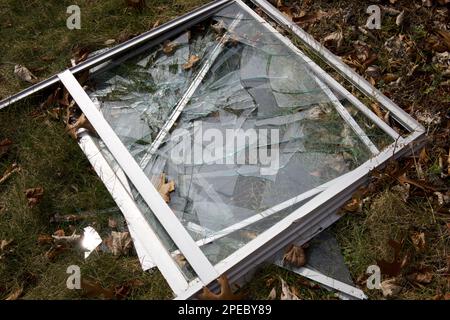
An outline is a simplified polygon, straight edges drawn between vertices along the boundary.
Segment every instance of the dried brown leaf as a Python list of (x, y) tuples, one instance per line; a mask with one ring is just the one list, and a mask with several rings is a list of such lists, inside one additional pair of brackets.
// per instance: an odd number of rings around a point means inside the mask
[(437, 30), (436, 32), (442, 39), (446, 46), (449, 51), (450, 49), (450, 31), (442, 30)]
[(304, 266), (306, 263), (306, 255), (304, 249), (300, 246), (295, 245), (291, 245), (286, 252), (283, 257), (282, 261), (284, 265), (290, 265), (298, 268)]
[(267, 300), (275, 300), (277, 295), (276, 289), (277, 288), (273, 287), (269, 294), (267, 298)]
[(117, 256), (120, 255), (127, 255), (132, 246), (132, 240), (130, 236), (129, 232), (120, 232), (112, 231), (110, 236), (105, 240), (106, 244), (111, 251), (113, 255)]
[(290, 288), (285, 281), (281, 278), (280, 277), (281, 283), (281, 293), (280, 300), (300, 300), (300, 299), (294, 291), (296, 291), (292, 289), (294, 288)]
[(191, 55), (187, 63), (183, 64), (183, 69), (185, 70), (189, 70), (193, 68), (199, 61), (200, 59), (199, 57), (195, 55)]
[(29, 207), (32, 208), (38, 204), (41, 200), (44, 194), (44, 190), (42, 187), (38, 187), (36, 188), (31, 188), (26, 190), (25, 193), (26, 199), (27, 197)]
[(39, 234), (37, 241), (39, 245), (53, 244), (53, 237), (50, 235), (45, 234), (41, 234), (40, 236)]
[(380, 283), (381, 287), (382, 293), (384, 297), (392, 297), (400, 293), (403, 287), (399, 285), (399, 283), (398, 279), (394, 278), (390, 279), (388, 279)]
[(118, 224), (117, 220), (113, 218), (110, 217), (108, 220), (108, 224), (109, 228), (115, 229), (116, 227), (117, 229)]
[(410, 281), (415, 283), (422, 284), (429, 284), (431, 283), (433, 278), (433, 274), (430, 271), (426, 270), (420, 270), (420, 271), (409, 274), (406, 278)]
[(28, 82), (33, 84), (37, 82), (37, 77), (31, 73), (31, 71), (24, 66), (20, 65), (15, 65), (14, 72), (14, 73), (17, 77), (23, 81)]
[(97, 281), (89, 279), (86, 279), (84, 276), (81, 281), (81, 287), (83, 291), (83, 295), (89, 298), (98, 298), (111, 299), (115, 298), (115, 290), (110, 288), (105, 288)]
[(414, 232), (411, 236), (411, 240), (415, 248), (418, 252), (422, 252), (425, 250), (426, 246), (425, 233), (421, 232)]
[(137, 10), (139, 11), (143, 11), (146, 7), (146, 1), (144, 0), (127, 0), (125, 1), (127, 6)]
[(6, 300), (17, 300), (22, 295), (23, 291), (23, 287), (20, 287), (16, 289), (11, 293), (9, 294), (7, 298), (4, 299)]
[(221, 275), (217, 280), (220, 285), (220, 289), (221, 289), (219, 294), (216, 294), (212, 292), (206, 287), (203, 288), (203, 292), (198, 295), (199, 300), (242, 300), (244, 295), (240, 294), (234, 294), (229, 283), (226, 275)]
[(96, 131), (84, 114), (83, 113), (73, 125), (68, 125), (66, 130), (67, 130), (70, 135), (75, 139), (78, 139), (78, 130), (83, 129), (81, 128), (88, 130), (91, 134), (95, 134)]
[(63, 252), (67, 249), (64, 245), (60, 244), (59, 244), (52, 246), (45, 254), (45, 255), (50, 261), (52, 261)]
[(168, 182), (166, 182), (166, 177), (165, 173), (162, 173), (160, 177), (159, 184), (157, 189), (160, 194), (166, 203), (169, 203), (170, 201), (170, 193), (174, 191), (175, 189), (175, 183), (173, 180)]
[(382, 273), (394, 277), (399, 275), (402, 270), (406, 265), (408, 261), (408, 255), (404, 255), (403, 258), (400, 255), (401, 248), (403, 244), (392, 239), (387, 242), (392, 249), (393, 247), (394, 254), (394, 258), (392, 262), (389, 262), (385, 260), (376, 260), (377, 264), (380, 268)]
[(7, 250), (8, 247), (13, 243), (13, 239), (8, 240), (4, 240), (4, 239), (0, 241), (0, 251), (2, 252), (6, 250)]
[(168, 40), (164, 42), (163, 47), (163, 52), (167, 55), (169, 55), (173, 54), (178, 45), (177, 43), (176, 43)]
[(12, 141), (10, 139), (6, 138), (0, 141), (0, 158), (8, 152), (11, 145), (12, 145)]

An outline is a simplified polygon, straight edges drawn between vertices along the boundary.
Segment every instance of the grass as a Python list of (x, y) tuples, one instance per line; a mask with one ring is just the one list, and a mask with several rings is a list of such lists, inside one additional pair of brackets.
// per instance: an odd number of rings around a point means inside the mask
[[(76, 223), (50, 223), (50, 218), (56, 214), (76, 214), (87, 211), (94, 212), (115, 206), (114, 202), (76, 143), (66, 133), (62, 121), (56, 121), (44, 113), (38, 114), (34, 112), (40, 100), (28, 99), (0, 111), (0, 140), (8, 138), (14, 142), (7, 154), (0, 158), (0, 175), (15, 162), (22, 169), (0, 185), (0, 240), (13, 239), (12, 243), (4, 253), (0, 253), (0, 298), (4, 298), (19, 288), (23, 288), (22, 297), (26, 299), (71, 299), (88, 298), (79, 291), (66, 289), (67, 267), (77, 263), (81, 268), (82, 276), (92, 278), (106, 288), (116, 288), (137, 280), (141, 285), (134, 285), (128, 295), (129, 299), (171, 299), (171, 293), (160, 272), (142, 272), (136, 255), (115, 257), (108, 253), (95, 252), (85, 261), (78, 249), (68, 249), (51, 262), (44, 254), (50, 249), (49, 245), (38, 245), (37, 239), (40, 234), (51, 234), (61, 228), (69, 235), (74, 229), (78, 234), (86, 225), (93, 225), (103, 236), (109, 233), (108, 220), (111, 214), (96, 214)], [(0, 100), (30, 85), (16, 78), (13, 72), (14, 64), (24, 64), (41, 80), (66, 68), (75, 49), (87, 47), (91, 51), (105, 47), (104, 42), (110, 38), (120, 42), (133, 35), (149, 30), (156, 24), (165, 22), (209, 1), (206, 0), (152, 0), (148, 8), (139, 12), (126, 7), (123, 0), (94, 1), (88, 0), (67, 0), (29, 1), (0, 0), (0, 25)], [(413, 195), (405, 204), (391, 189), (392, 183), (387, 185), (367, 202), (362, 213), (347, 214), (333, 228), (342, 247), (345, 258), (355, 281), (364, 277), (366, 269), (380, 257), (390, 260), (392, 253), (387, 243), (390, 239), (405, 240), (403, 250), (411, 254), (411, 261), (404, 274), (419, 263), (432, 267), (433, 282), (423, 287), (408, 282), (398, 298), (407, 299), (431, 299), (438, 293), (449, 292), (448, 282), (442, 270), (446, 268), (450, 245), (447, 227), (448, 217), (436, 211), (435, 201), (427, 195)], [(442, 80), (439, 71), (430, 65), (430, 53), (424, 49), (426, 38), (431, 35), (430, 26), (434, 16), (426, 10), (411, 11), (411, 18), (418, 22), (410, 29), (401, 29), (417, 41), (417, 55), (415, 59), (407, 57), (402, 59), (422, 60), (418, 75), (407, 79), (401, 88), (392, 88), (380, 82), (376, 84), (406, 110), (448, 113), (449, 93), (439, 84)], [(265, 299), (274, 286), (280, 295), (280, 276), (296, 290), (302, 299), (335, 299), (334, 295), (324, 290), (309, 288), (299, 276), (274, 266), (266, 266), (256, 272), (254, 279), (242, 289), (253, 299)], [(428, 128), (433, 142), (429, 148), (430, 160), (426, 172), (431, 180), (441, 184), (439, 158), (449, 147), (444, 123), (440, 126)], [(389, 56), (384, 49), (384, 41), (399, 32), (394, 19), (389, 18), (377, 41), (358, 35), (380, 53), (377, 63), (385, 70), (405, 76), (408, 68), (390, 69)], [(66, 7), (73, 4), (79, 4), (82, 16), (82, 30), (69, 31), (66, 27)], [(333, 25), (340, 22), (339, 15), (330, 20), (326, 18), (308, 30), (319, 39), (336, 30)], [(44, 190), (42, 201), (34, 208), (29, 208), (24, 190), (41, 186)], [(425, 232), (427, 247), (425, 252), (416, 252), (410, 239), (412, 232)], [(348, 8), (348, 2), (316, 1), (309, 10), (330, 10), (335, 7)], [(359, 25), (364, 25), (366, 5), (351, 3)], [(382, 298), (379, 291), (365, 291), (372, 299)], [(410, 5), (405, 1), (399, 1), (398, 6)], [(352, 46), (346, 36), (345, 47)]]

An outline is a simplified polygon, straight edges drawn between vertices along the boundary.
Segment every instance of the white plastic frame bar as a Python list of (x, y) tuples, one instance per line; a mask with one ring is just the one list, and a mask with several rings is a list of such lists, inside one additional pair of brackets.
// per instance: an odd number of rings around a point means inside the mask
[(124, 172), (133, 183), (135, 187), (174, 242), (179, 249), (183, 254), (202, 282), (209, 283), (219, 276), (212, 265), (196, 244), (192, 238), (170, 208), (164, 201), (158, 192), (132, 156), (128, 151), (114, 131), (109, 125), (95, 105), (73, 75), (70, 69), (58, 75), (61, 81), (77, 104), (94, 127), (101, 138)]
[(188, 284), (177, 264), (161, 242), (146, 220), (137, 206), (135, 201), (128, 192), (127, 188), (123, 186), (115, 171), (111, 167), (108, 162), (98, 148), (92, 137), (87, 132), (83, 132), (79, 141), (79, 146), (86, 155), (91, 164), (118, 206), (126, 219), (128, 228), (133, 239), (142, 266), (151, 267), (152, 263), (156, 263), (159, 267), (160, 271), (167, 281), (173, 292), (177, 295), (183, 292), (188, 288)]
[(320, 272), (306, 266), (299, 268), (290, 268), (283, 265), (280, 261), (275, 262), (276, 265), (291, 271), (297, 274), (316, 282), (325, 286), (331, 289), (334, 289), (344, 294), (344, 296), (349, 296), (358, 299), (363, 300), (367, 299), (367, 297), (362, 290), (335, 279), (331, 277), (325, 275)]

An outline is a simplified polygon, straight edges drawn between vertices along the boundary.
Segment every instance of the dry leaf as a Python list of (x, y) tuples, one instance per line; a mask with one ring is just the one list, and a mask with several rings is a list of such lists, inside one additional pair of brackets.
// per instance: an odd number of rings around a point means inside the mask
[(59, 229), (55, 231), (53, 235), (58, 236), (60, 237), (65, 236), (65, 231), (63, 229)]
[(70, 133), (69, 134), (75, 139), (79, 139), (78, 138), (77, 134), (79, 129), (83, 128), (87, 130), (92, 134), (96, 134), (94, 133), (96, 132), (94, 128), (90, 123), (88, 119), (86, 118), (84, 114), (83, 113), (73, 125), (68, 125), (66, 130)]
[(125, 1), (127, 6), (138, 10), (141, 11), (143, 11), (146, 7), (146, 1), (144, 0), (127, 0)]
[(42, 187), (39, 187), (35, 188), (26, 189), (25, 194), (28, 200), (28, 204), (30, 208), (32, 208), (38, 204), (41, 200), (44, 194), (44, 190)]
[(165, 173), (162, 173), (160, 177), (159, 184), (157, 189), (162, 197), (166, 203), (169, 203), (170, 201), (170, 193), (174, 191), (175, 189), (175, 183), (173, 180), (166, 183), (166, 177)]
[(283, 257), (282, 262), (285, 265), (290, 265), (299, 268), (305, 265), (306, 263), (306, 255), (304, 249), (300, 246), (295, 245), (291, 245)]
[(55, 223), (59, 223), (66, 222), (64, 223), (71, 222), (77, 222), (82, 220), (86, 218), (86, 217), (81, 215), (71, 214), (65, 215), (55, 214), (54, 216), (50, 218), (50, 222)]
[(344, 210), (348, 212), (362, 212), (363, 202), (359, 197), (353, 197), (350, 201), (349, 200), (343, 208), (343, 210)]
[(58, 244), (59, 245), (52, 246), (45, 254), (46, 257), (51, 261), (52, 261), (59, 255), (67, 249), (64, 245)]
[(330, 17), (335, 13), (328, 13), (324, 11), (320, 10), (317, 11), (313, 13), (306, 14), (302, 16), (297, 17), (293, 17), (293, 22), (303, 27), (309, 24), (312, 24), (320, 20), (325, 17)]
[(183, 69), (185, 70), (189, 70), (195, 66), (193, 65), (196, 65), (200, 59), (199, 57), (195, 55), (191, 55), (187, 63), (183, 64)]
[(220, 285), (220, 289), (221, 289), (219, 294), (216, 294), (212, 292), (206, 287), (203, 288), (203, 292), (198, 295), (199, 300), (242, 300), (244, 295), (240, 294), (235, 294), (233, 293), (230, 285), (226, 276), (227, 275), (221, 275), (217, 280)]
[(8, 295), (8, 297), (4, 300), (16, 300), (22, 295), (23, 291), (23, 287), (20, 287), (18, 288)]
[(107, 46), (114, 45), (112, 44), (116, 43), (116, 40), (114, 39), (109, 39), (107, 40), (103, 43)]
[(300, 300), (300, 299), (287, 284), (282, 278), (280, 278), (281, 282), (281, 295), (280, 300)]
[(411, 236), (411, 240), (415, 248), (418, 252), (422, 252), (424, 251), (426, 246), (425, 235), (423, 232), (414, 232)]
[(332, 33), (325, 37), (323, 41), (325, 45), (332, 43), (335, 45), (336, 49), (338, 49), (341, 47), (343, 40), (344, 39), (342, 30), (339, 30)]
[(410, 184), (406, 183), (404, 184), (400, 184), (393, 187), (391, 189), (395, 194), (399, 195), (404, 202), (408, 202), (407, 201), (409, 197), (410, 188)]
[(111, 251), (113, 255), (117, 256), (120, 255), (127, 255), (132, 245), (132, 240), (130, 236), (129, 232), (120, 232), (112, 231), (110, 236), (105, 240), (106, 244)]
[(429, 284), (431, 283), (433, 278), (433, 274), (429, 271), (425, 269), (420, 271), (409, 274), (406, 278), (410, 281), (421, 284)]
[(402, 287), (398, 284), (398, 280), (395, 278), (391, 278), (393, 279), (388, 279), (380, 283), (381, 287), (382, 293), (384, 297), (391, 297), (396, 295), (399, 294), (402, 289)]
[(173, 53), (178, 45), (174, 42), (168, 41), (168, 40), (164, 42), (163, 47), (163, 52), (167, 55), (169, 55)]
[(96, 298), (113, 299), (115, 296), (115, 290), (108, 288), (103, 288), (99, 282), (93, 280), (87, 279), (84, 276), (81, 281), (81, 287), (85, 296), (89, 298)]
[(225, 22), (224, 24), (223, 20), (219, 20), (216, 24), (211, 25), (211, 27), (216, 33), (221, 34), (226, 30)]
[(448, 50), (450, 50), (450, 31), (441, 30), (437, 30), (438, 35), (442, 38)]
[(397, 26), (401, 26), (403, 24), (405, 15), (405, 11), (404, 10), (397, 16), (396, 20), (396, 24)]
[(53, 237), (51, 235), (43, 234), (41, 235), (39, 235), (37, 241), (39, 245), (53, 244)]
[(277, 288), (273, 287), (269, 294), (267, 298), (267, 300), (275, 300), (277, 295), (276, 289)]
[(15, 163), (6, 169), (6, 170), (0, 178), (0, 184), (4, 182), (13, 174), (20, 171), (22, 169)]
[(12, 145), (12, 141), (10, 139), (6, 138), (0, 141), (0, 158), (8, 152), (11, 145)]
[(400, 253), (402, 245), (403, 244), (391, 239), (387, 243), (393, 248), (394, 252), (394, 258), (392, 262), (390, 262), (383, 260), (376, 260), (377, 264), (380, 268), (382, 273), (394, 277), (400, 274), (401, 270), (405, 267), (408, 260), (408, 256), (406, 255), (402, 258), (400, 257)]
[(10, 247), (11, 243), (12, 245), (13, 239), (9, 239), (11, 240), (1, 240), (0, 243), (0, 251), (2, 252), (6, 250), (9, 245)]
[(25, 66), (19, 65), (15, 65), (14, 72), (18, 78), (19, 78), (23, 81), (25, 81), (33, 84), (37, 82), (37, 77), (32, 74), (30, 70), (28, 70)]

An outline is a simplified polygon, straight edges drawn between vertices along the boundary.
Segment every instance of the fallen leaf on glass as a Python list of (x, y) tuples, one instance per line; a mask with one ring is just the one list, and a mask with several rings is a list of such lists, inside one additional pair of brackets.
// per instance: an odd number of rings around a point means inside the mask
[(288, 249), (286, 253), (284, 255), (282, 261), (283, 265), (290, 265), (298, 268), (304, 266), (306, 263), (306, 255), (304, 249), (300, 246), (295, 245), (291, 245)]
[(195, 66), (198, 62), (200, 59), (199, 57), (195, 55), (191, 55), (187, 63), (183, 64), (183, 69), (185, 70), (189, 70)]
[(203, 292), (197, 295), (200, 300), (242, 300), (244, 295), (240, 294), (235, 294), (233, 293), (230, 285), (226, 276), (227, 275), (221, 275), (217, 280), (220, 285), (221, 290), (219, 294), (216, 294), (212, 292), (206, 287), (203, 288)]
[(176, 43), (169, 41), (165, 41), (163, 45), (163, 52), (167, 55), (169, 55), (173, 53), (177, 47), (178, 45)]
[(33, 84), (37, 82), (37, 77), (31, 73), (32, 72), (25, 67), (26, 66), (19, 65), (15, 65), (14, 72), (17, 77), (23, 81), (28, 82)]
[(226, 27), (224, 22), (222, 21), (224, 20), (220, 20), (215, 24), (211, 25), (211, 27), (216, 33), (221, 34), (225, 31), (225, 27)]
[(28, 200), (28, 204), (30, 208), (32, 208), (38, 204), (41, 200), (44, 194), (44, 190), (42, 187), (39, 187), (35, 188), (31, 188), (26, 190), (25, 193), (26, 197)]
[(166, 203), (169, 203), (170, 201), (170, 193), (174, 191), (175, 189), (175, 182), (172, 180), (168, 182), (166, 182), (166, 176), (163, 172), (160, 177), (159, 184), (157, 188), (158, 191)]
[(294, 289), (293, 291), (282, 278), (280, 278), (281, 282), (281, 295), (280, 300), (300, 300), (300, 299), (294, 291), (293, 293)]

